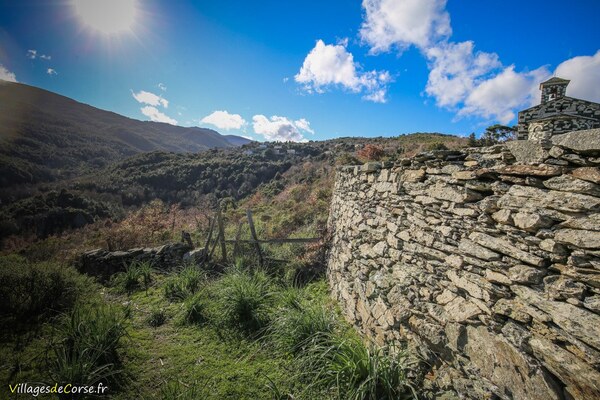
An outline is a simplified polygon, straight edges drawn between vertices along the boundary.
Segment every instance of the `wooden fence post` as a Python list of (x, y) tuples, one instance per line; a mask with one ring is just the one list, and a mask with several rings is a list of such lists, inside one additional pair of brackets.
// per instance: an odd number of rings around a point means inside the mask
[(217, 216), (218, 217), (219, 239), (221, 246), (222, 258), (223, 262), (226, 262), (227, 260), (226, 248), (225, 239), (224, 227), (223, 220), (220, 208), (219, 208)]
[(249, 208), (247, 211), (247, 217), (250, 229), (250, 232), (255, 245), (255, 248), (257, 252), (259, 260), (259, 264), (261, 268), (264, 266), (264, 262), (262, 252), (256, 233), (252, 217), (252, 212)]

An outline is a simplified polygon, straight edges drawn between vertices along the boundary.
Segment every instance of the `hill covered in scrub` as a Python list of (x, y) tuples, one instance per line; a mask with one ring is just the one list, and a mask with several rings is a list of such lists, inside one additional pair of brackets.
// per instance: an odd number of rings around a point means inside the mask
[(248, 139), (232, 135), (224, 136), (213, 130), (195, 127), (181, 127), (163, 123), (136, 120), (90, 106), (51, 92), (23, 84), (2, 81), (0, 85), (0, 187), (59, 180), (79, 175), (139, 153), (154, 151), (165, 151), (183, 153), (194, 153), (213, 148), (229, 148), (249, 143)]

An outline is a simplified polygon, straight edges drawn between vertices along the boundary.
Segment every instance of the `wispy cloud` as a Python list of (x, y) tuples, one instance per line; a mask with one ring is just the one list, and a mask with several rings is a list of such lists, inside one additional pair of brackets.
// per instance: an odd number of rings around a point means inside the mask
[(15, 73), (11, 72), (1, 64), (0, 65), (0, 80), (2, 80), (10, 82), (18, 82), (16, 78), (16, 77)]
[(200, 122), (210, 124), (220, 129), (228, 130), (233, 129), (240, 129), (248, 123), (238, 114), (230, 114), (229, 112), (222, 110), (224, 111), (215, 111), (206, 117), (202, 118)]
[(169, 102), (165, 99), (153, 93), (142, 90), (136, 93), (131, 90), (132, 95), (136, 101), (143, 104), (147, 104), (153, 106), (158, 106), (160, 105), (167, 109)]
[(47, 74), (53, 76), (53, 75), (57, 75), (58, 74), (56, 70), (52, 68), (48, 68), (47, 70)]
[(161, 83), (160, 83), (157, 85), (160, 90), (165, 91), (167, 90), (167, 88), (165, 84)]
[(42, 54), (38, 54), (38, 51), (34, 49), (29, 49), (26, 54), (27, 58), (32, 59), (32, 60), (38, 58), (45, 60), (51, 60), (51, 56), (49, 55)]
[(302, 132), (315, 133), (310, 127), (310, 123), (304, 118), (294, 121), (285, 117), (277, 116), (273, 116), (269, 118), (263, 115), (253, 115), (253, 126), (254, 132), (269, 141), (286, 141), (303, 142), (307, 141)]
[(310, 93), (314, 92), (321, 93), (332, 87), (341, 87), (355, 93), (364, 93), (363, 99), (382, 103), (386, 101), (387, 84), (391, 81), (391, 75), (386, 71), (363, 71), (360, 65), (355, 61), (352, 53), (347, 51), (347, 39), (336, 44), (327, 44), (322, 40), (318, 40), (315, 46), (306, 57), (300, 70), (294, 77), (295, 81), (303, 85), (303, 89)]
[(160, 111), (156, 108), (152, 106), (145, 106), (141, 108), (141, 113), (148, 117), (151, 121), (158, 122), (169, 123), (167, 124), (177, 125), (178, 121), (174, 119), (169, 117)]

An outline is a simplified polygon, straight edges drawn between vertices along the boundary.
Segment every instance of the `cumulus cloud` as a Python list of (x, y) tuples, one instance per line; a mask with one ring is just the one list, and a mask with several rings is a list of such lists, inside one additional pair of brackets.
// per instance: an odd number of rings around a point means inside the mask
[(140, 92), (136, 93), (132, 91), (131, 92), (136, 101), (143, 104), (147, 104), (151, 106), (162, 106), (167, 109), (169, 102), (165, 99), (153, 93), (141, 90)]
[(303, 142), (307, 141), (302, 132), (315, 133), (310, 127), (310, 122), (303, 118), (296, 121), (291, 120), (285, 117), (277, 116), (273, 116), (269, 118), (263, 115), (253, 115), (253, 128), (255, 133), (262, 136), (268, 141), (286, 141)]
[(360, 38), (371, 47), (371, 53), (377, 53), (383, 51), (388, 51), (393, 47), (401, 52), (413, 45), (423, 48), (428, 46), (441, 39), (449, 37), (452, 32), (450, 24), (450, 17), (445, 8), (447, 0), (363, 0), (362, 5), (365, 11), (364, 20), (360, 30)]
[(200, 122), (210, 124), (215, 126), (220, 129), (228, 130), (233, 129), (240, 129), (248, 123), (238, 114), (231, 114), (226, 111), (215, 111), (207, 116), (202, 118)]
[(555, 70), (555, 75), (567, 79), (572, 80), (567, 89), (567, 95), (592, 101), (600, 102), (600, 49), (592, 56), (578, 56), (562, 62)]
[(49, 55), (42, 54), (38, 54), (37, 50), (33, 49), (29, 49), (26, 54), (27, 58), (32, 59), (32, 60), (38, 58), (45, 60), (51, 60), (51, 56)]
[(48, 68), (47, 70), (47, 74), (53, 76), (51, 75), (56, 75), (58, 74), (56, 70), (52, 68)]
[[(363, 0), (364, 18), (360, 33), (363, 42), (370, 46), (371, 53), (395, 50), (400, 53), (412, 45), (418, 48), (427, 60), (429, 75), (425, 93), (434, 99), (437, 106), (455, 111), (458, 117), (472, 116), (499, 121), (506, 124), (514, 120), (517, 110), (540, 103), (539, 84), (553, 74), (544, 66), (532, 71), (517, 71), (514, 65), (503, 65), (498, 55), (492, 52), (475, 51), (474, 41), (454, 42), (449, 40), (452, 32), (449, 15), (445, 8), (447, 0)], [(569, 95), (600, 102), (600, 50), (595, 55), (574, 57), (561, 63), (553, 73), (557, 76), (573, 80), (567, 91)], [(377, 98), (377, 90), (368, 95)]]
[(146, 116), (152, 121), (157, 122), (162, 122), (167, 123), (173, 125), (177, 125), (178, 121), (169, 117), (160, 111), (156, 108), (152, 106), (145, 106), (141, 108), (141, 112)]
[(16, 75), (12, 72), (11, 72), (7, 69), (1, 64), (0, 65), (0, 80), (2, 80), (10, 82), (17, 82)]
[[(391, 80), (390, 74), (386, 71), (363, 71), (359, 64), (355, 62), (352, 54), (347, 49), (347, 41), (343, 41), (335, 45), (331, 44), (325, 44), (323, 40), (318, 40), (315, 46), (306, 57), (300, 70), (294, 77), (295, 81), (303, 85), (304, 90), (310, 93), (314, 92), (322, 93), (329, 87), (341, 87), (355, 93), (364, 92), (366, 100), (385, 102), (385, 94), (387, 90), (387, 85)], [(378, 96), (372, 96), (378, 92), (382, 93)]]

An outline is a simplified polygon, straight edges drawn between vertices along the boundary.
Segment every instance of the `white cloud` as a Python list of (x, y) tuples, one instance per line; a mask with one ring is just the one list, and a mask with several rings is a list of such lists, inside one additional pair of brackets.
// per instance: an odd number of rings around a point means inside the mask
[(529, 106), (536, 102), (538, 96), (536, 92), (540, 82), (544, 80), (549, 74), (545, 66), (534, 71), (518, 73), (514, 71), (514, 66), (511, 65), (495, 76), (483, 81), (470, 92), (464, 101), (464, 105), (458, 113), (459, 116), (466, 115), (473, 115), (498, 121), (506, 125), (516, 117), (515, 110)]
[(17, 82), (16, 76), (15, 73), (11, 72), (7, 69), (1, 64), (0, 65), (0, 80), (2, 80), (10, 82)]
[(569, 96), (597, 102), (600, 102), (600, 50), (598, 50), (594, 56), (580, 56), (572, 58), (561, 63), (555, 70), (555, 75), (565, 79), (570, 79), (571, 81), (567, 89), (567, 93)]
[(165, 84), (161, 83), (160, 83), (157, 85), (160, 90), (165, 91), (167, 90), (167, 88)]
[(304, 119), (293, 121), (285, 117), (277, 116), (272, 116), (270, 119), (263, 115), (253, 115), (253, 128), (255, 133), (262, 136), (268, 141), (286, 141), (303, 142), (308, 140), (303, 135), (302, 131), (311, 133), (315, 133), (310, 127), (310, 122)]
[(45, 60), (51, 60), (51, 56), (49, 55), (42, 54), (38, 54), (37, 50), (33, 49), (29, 49), (26, 54), (27, 58), (32, 59), (32, 60), (38, 58)]
[(233, 129), (240, 129), (248, 123), (238, 114), (231, 114), (226, 111), (214, 111), (213, 113), (201, 119), (201, 123), (207, 123), (215, 126), (220, 129), (228, 130)]
[(169, 117), (160, 111), (156, 108), (151, 106), (145, 106), (140, 109), (143, 114), (148, 117), (151, 121), (168, 123), (168, 124), (177, 125), (178, 121)]
[(295, 121), (295, 124), (298, 129), (314, 134), (315, 133), (313, 129), (310, 126), (310, 122), (304, 118), (302, 118), (300, 119)]
[(56, 75), (58, 74), (55, 69), (51, 68), (48, 68), (47, 70), (47, 74), (53, 76), (51, 75)]
[[(318, 40), (315, 46), (306, 57), (300, 70), (294, 77), (295, 81), (304, 85), (304, 89), (310, 93), (314, 92), (322, 93), (330, 86), (340, 86), (355, 93), (366, 92), (365, 99), (369, 100), (368, 96), (381, 90), (384, 94), (387, 90), (386, 86), (391, 80), (390, 74), (386, 71), (373, 71), (363, 72), (359, 64), (355, 62), (352, 54), (346, 50), (347, 40), (343, 41), (336, 45), (325, 44), (323, 40)], [(385, 95), (382, 99), (385, 101)]]
[(365, 11), (365, 19), (361, 27), (360, 33), (361, 39), (371, 47), (371, 54), (389, 50), (394, 46), (400, 53), (412, 45), (422, 48), (428, 47), (441, 39), (449, 37), (452, 33), (449, 15), (445, 9), (446, 0), (363, 0), (362, 5)]
[(165, 108), (168, 108), (168, 101), (165, 99), (153, 93), (141, 90), (143, 91), (136, 93), (132, 91), (132, 95), (138, 103), (147, 104), (153, 106), (157, 106), (161, 105)]

